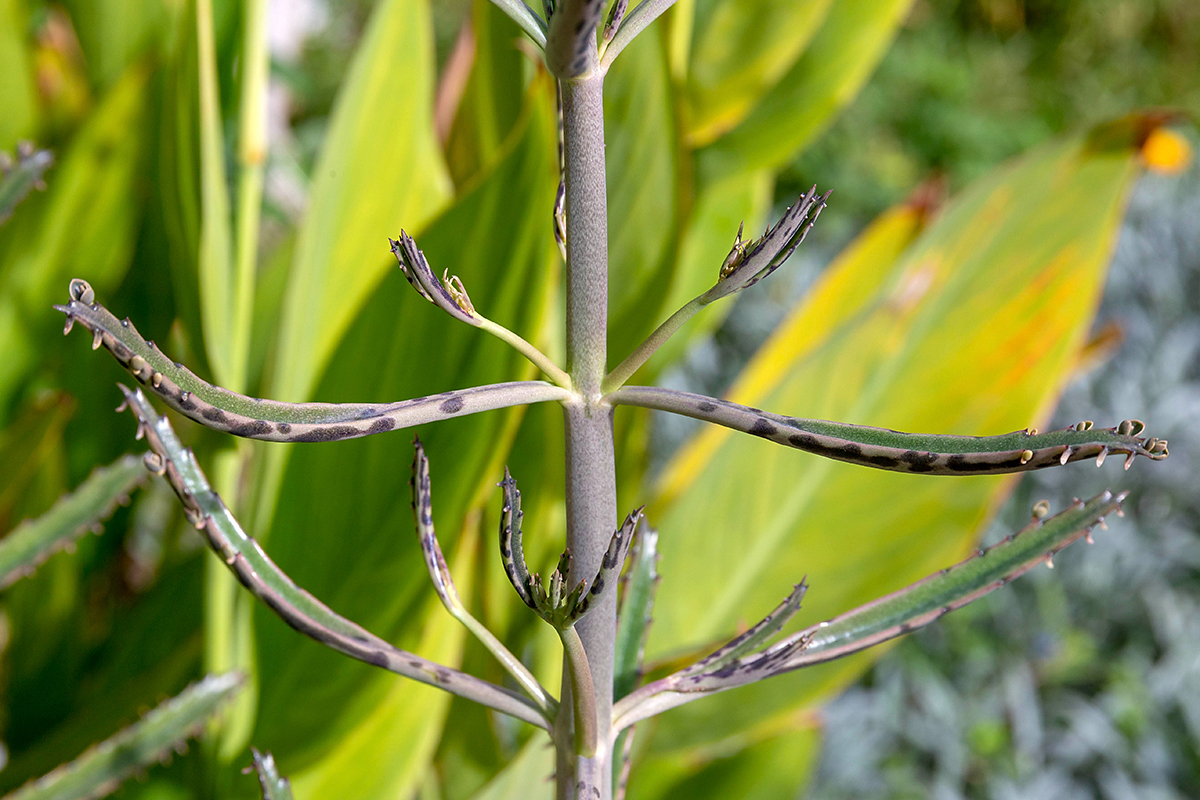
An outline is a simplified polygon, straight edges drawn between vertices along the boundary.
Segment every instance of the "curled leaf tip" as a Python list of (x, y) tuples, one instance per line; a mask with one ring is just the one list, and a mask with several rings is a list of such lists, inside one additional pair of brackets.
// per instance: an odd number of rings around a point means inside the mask
[(446, 270), (444, 279), (440, 280), (433, 271), (423, 253), (417, 246), (414, 239), (402, 230), (397, 240), (389, 239), (390, 246), (406, 278), (419, 294), (458, 320), (477, 326), (481, 323), (460, 281), (456, 276), (451, 278)]
[(721, 266), (717, 283), (699, 299), (702, 306), (753, 285), (768, 276), (780, 266), (802, 242), (825, 206), (830, 192), (817, 196), (815, 185), (794, 204), (787, 208), (779, 222), (773, 227), (769, 227), (760, 238), (750, 241), (742, 241), (744, 227), (740, 226), (733, 247)]
[(414, 457), (410, 484), (415, 527), (419, 544), (430, 578), (443, 605), (453, 614), (462, 609), (463, 605), (437, 538), (432, 516), (432, 501), (430, 467), (429, 461), (419, 440), (414, 440)]
[[(502, 520), (501, 537), (501, 551), (509, 577), (523, 600), (549, 624), (561, 632), (572, 626), (590, 610), (594, 599), (603, 593), (618, 577), (625, 562), (636, 530), (643, 517), (644, 506), (630, 513), (611, 537), (609, 546), (594, 578), (579, 580), (572, 587), (569, 582), (572, 560), (570, 549), (564, 550), (554, 571), (545, 580), (538, 574), (529, 575), (524, 569), (524, 556), (518, 551), (519, 539), (512, 536)], [(505, 517), (511, 513), (506, 500)]]
[(525, 604), (536, 611), (537, 607), (534, 597), (533, 578), (528, 571), (523, 551), (521, 497), (515, 481), (506, 466), (504, 479), (499, 485), (503, 491), (503, 502), (499, 530), (499, 544), (502, 563), (507, 577), (520, 598)]
[(94, 291), (88, 282), (79, 278), (75, 278), (70, 281), (68, 289), (71, 299), (90, 305), (95, 301), (95, 296)]

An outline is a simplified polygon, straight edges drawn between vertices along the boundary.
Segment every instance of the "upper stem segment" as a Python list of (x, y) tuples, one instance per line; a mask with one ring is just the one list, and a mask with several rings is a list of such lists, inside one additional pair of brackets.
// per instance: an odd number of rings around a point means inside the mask
[(586, 397), (598, 397), (606, 369), (607, 283), (607, 216), (603, 116), (603, 78), (597, 75), (581, 81), (564, 81), (562, 85), (567, 233), (567, 287), (566, 302), (568, 369), (575, 388)]

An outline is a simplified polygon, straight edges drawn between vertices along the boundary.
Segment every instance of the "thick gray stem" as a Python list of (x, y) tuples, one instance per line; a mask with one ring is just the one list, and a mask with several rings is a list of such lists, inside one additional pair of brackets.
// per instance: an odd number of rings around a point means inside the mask
[[(585, 576), (594, 577), (600, 568), (609, 543), (618, 524), (611, 406), (580, 402), (565, 405), (566, 449), (567, 545), (572, 555), (571, 575), (567, 584), (572, 585)], [(606, 800), (611, 797), (610, 754), (614, 652), (616, 633), (616, 581), (612, 581), (576, 626), (590, 665), (595, 693), (598, 751), (593, 759), (576, 759), (574, 749), (559, 748), (559, 769), (579, 770), (579, 761), (598, 761), (587, 766), (587, 773), (602, 776), (599, 798)], [(564, 677), (563, 698), (571, 694)], [(585, 776), (576, 773), (575, 789)], [(559, 720), (565, 722), (565, 715), (560, 713)]]
[[(573, 557), (568, 585), (596, 576), (618, 522), (611, 406), (599, 400), (606, 369), (607, 281), (607, 229), (602, 76), (596, 75), (583, 80), (562, 82), (567, 245), (567, 326), (568, 370), (580, 400), (565, 404), (567, 545)], [(616, 581), (612, 581), (577, 627), (593, 675), (599, 749), (593, 757), (578, 756), (561, 735), (557, 737), (559, 798), (611, 799), (610, 741), (614, 651), (616, 628)], [(564, 679), (563, 702), (571, 696), (569, 682)], [(560, 711), (560, 726), (568, 716)]]
[(603, 76), (595, 76), (579, 82), (566, 81), (562, 83), (567, 233), (567, 291), (566, 300), (568, 369), (576, 389), (586, 397), (598, 397), (606, 369), (607, 281), (608, 273), (607, 246), (607, 212), (603, 117)]

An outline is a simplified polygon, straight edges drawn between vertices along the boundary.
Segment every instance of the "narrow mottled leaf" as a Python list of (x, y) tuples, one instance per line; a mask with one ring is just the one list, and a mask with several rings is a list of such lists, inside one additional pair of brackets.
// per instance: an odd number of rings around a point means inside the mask
[(746, 631), (701, 660), (683, 670), (683, 674), (696, 675), (711, 673), (737, 661), (765, 645), (799, 612), (802, 601), (808, 589), (807, 584), (802, 580), (777, 607), (764, 618)]
[(146, 474), (139, 457), (127, 455), (112, 464), (97, 469), (70, 494), (63, 497), (47, 512), (35, 519), (24, 522), (0, 540), (0, 589), (29, 574), (55, 551), (72, 546), (75, 540), (96, 527), (145, 480)]
[(606, 392), (621, 385), (697, 314), (712, 303), (751, 286), (766, 278), (786, 261), (806, 237), (825, 205), (829, 192), (818, 197), (815, 186), (787, 208), (779, 221), (768, 228), (760, 238), (747, 241), (742, 238), (744, 225), (739, 226), (732, 248), (719, 268), (717, 280), (712, 287), (677, 310), (657, 328), (623, 361), (606, 376), (602, 384), (602, 391)]
[(739, 227), (734, 244), (718, 271), (718, 279), (712, 288), (699, 298), (700, 303), (706, 305), (733, 293), (749, 287), (768, 276), (786, 261), (803, 240), (824, 208), (830, 191), (818, 196), (814, 185), (808, 193), (800, 197), (786, 209), (781, 218), (775, 225), (769, 226), (761, 237), (747, 241), (742, 240), (743, 228)]
[(582, 616), (589, 608), (591, 599), (600, 596), (609, 584), (617, 580), (625, 563), (628, 552), (636, 531), (642, 519), (644, 507), (637, 509), (629, 514), (612, 536), (599, 570), (588, 586), (580, 604), (578, 615)]
[(108, 795), (126, 778), (167, 758), (188, 739), (198, 735), (208, 720), (241, 689), (242, 679), (236, 672), (207, 677), (149, 712), (136, 723), (84, 753), (77, 759), (6, 796), (3, 800), (87, 800)]
[(104, 346), (134, 378), (175, 410), (202, 425), (242, 437), (279, 442), (328, 442), (379, 434), (454, 417), (548, 400), (563, 400), (570, 394), (564, 389), (539, 381), (520, 381), (472, 387), (404, 401), (380, 403), (288, 403), (242, 395), (204, 381), (184, 365), (169, 358), (156, 344), (143, 338), (130, 319), (118, 319), (97, 301), (90, 285), (81, 279), (73, 279), (68, 286), (69, 302), (53, 307), (66, 315), (65, 334), (77, 323), (91, 334), (93, 350)]
[(54, 162), (53, 153), (47, 150), (38, 150), (26, 143), (18, 145), (15, 162), (6, 152), (0, 152), (0, 226), (8, 220), (16, 206), (25, 198), (32, 189), (41, 184), (44, 173)]
[(546, 720), (514, 693), (398, 648), (337, 613), (295, 583), (242, 528), (209, 483), (190, 448), (184, 448), (167, 419), (158, 415), (142, 392), (121, 386), (126, 404), (137, 419), (139, 432), (153, 450), (145, 459), (146, 467), (165, 477), (179, 499), (190, 522), (204, 534), (208, 544), (241, 583), (293, 629), (338, 652), (405, 677), (463, 696), (539, 725)]
[[(943, 570), (905, 588), (789, 636), (762, 651), (734, 659), (712, 657), (641, 688), (614, 708), (615, 725), (622, 726), (698, 698), (698, 694), (725, 691), (854, 653), (923, 626), (1003, 586), (1041, 563), (1052, 567), (1055, 554), (1085, 536), (1090, 542), (1093, 527), (1105, 524), (1105, 517), (1120, 512), (1126, 493), (1116, 496), (1107, 491), (1085, 502), (1076, 500), (1070, 507), (1051, 517), (1035, 517), (1028, 527), (956, 565)], [(738, 650), (745, 652), (740, 638), (718, 652), (723, 655)]]
[(522, 601), (532, 609), (536, 608), (532, 593), (531, 577), (525, 559), (522, 532), (523, 513), (521, 509), (521, 493), (506, 466), (504, 478), (500, 485), (503, 493), (503, 502), (501, 514), (499, 537), (501, 560), (506, 574), (513, 588)]
[(1096, 428), (1089, 419), (1058, 430), (1041, 433), (1032, 428), (994, 436), (967, 436), (909, 433), (868, 426), (789, 417), (697, 394), (651, 387), (625, 387), (611, 394), (610, 402), (658, 409), (710, 422), (823, 457), (867, 467), (924, 475), (982, 475), (1024, 472), (1093, 459), (1101, 467), (1109, 454), (1122, 455), (1127, 470), (1138, 455), (1155, 461), (1168, 458), (1168, 440), (1139, 436), (1146, 426), (1139, 420), (1125, 420), (1113, 427)]
[(412, 506), (418, 539), (430, 579), (442, 604), (455, 616), (465, 608), (459, 595), (436, 535), (433, 519), (432, 494), (429, 461), (419, 440), (414, 440), (415, 451), (410, 484), (412, 492)]

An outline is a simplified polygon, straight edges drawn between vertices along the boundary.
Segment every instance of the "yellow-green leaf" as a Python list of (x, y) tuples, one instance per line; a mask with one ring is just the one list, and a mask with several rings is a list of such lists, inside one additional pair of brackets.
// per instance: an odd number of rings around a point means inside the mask
[(693, 37), (687, 88), (690, 113), (689, 139), (696, 145), (707, 144), (737, 124), (755, 104), (795, 62), (819, 27), (830, 7), (830, 0), (721, 0), (708, 6), (708, 14), (698, 10)]
[(445, 146), (447, 165), (456, 186), (461, 188), (491, 165), (502, 153), (503, 145), (518, 119), (522, 103), (522, 70), (524, 57), (517, 46), (518, 41), (513, 34), (512, 21), (490, 0), (475, 0), (472, 11), (472, 32), (475, 44), (471, 73), (466, 85)]
[[(438, 743), (451, 696), (435, 688), (388, 675), (390, 686), (382, 698), (372, 700), (372, 710), (355, 726), (341, 735), (336, 746), (320, 760), (290, 778), (295, 798), (319, 800), (332, 797), (352, 797), (358, 800), (382, 800), (412, 795), (422, 777)], [(420, 613), (426, 621), (423, 634), (415, 652), (444, 665), (458, 668), (467, 630), (447, 613), (435, 597)], [(474, 521), (469, 521), (459, 541), (458, 551), (452, 559), (455, 583), (465, 591), (471, 586), (479, 532), (477, 515)]]
[(23, 32), (27, 30), (27, 18), (22, 3), (17, 0), (0, 0), (0, 95), (3, 99), (3, 111), (0, 115), (0, 150), (11, 151), (20, 139), (31, 136), (34, 132), (37, 120), (37, 110), (35, 88), (29, 54)]
[(525, 745), (515, 759), (480, 790), (472, 796), (470, 800), (550, 800), (554, 793), (554, 785), (551, 777), (555, 768), (555, 753), (544, 733), (537, 732)]
[(166, 0), (67, 0), (64, 4), (68, 11), (85, 57), (87, 68), (92, 84), (102, 89), (108, 89), (131, 63), (148, 50), (161, 49), (170, 39), (172, 16), (177, 10), (168, 6), (177, 6), (180, 11), (185, 4), (170, 3)]
[[(841, 420), (913, 431), (977, 434), (1004, 432), (1045, 422), (1090, 323), (1136, 166), (1129, 147), (1099, 151), (1076, 139), (1056, 142), (992, 173), (959, 197), (883, 276), (869, 259), (839, 277), (845, 310), (831, 309), (826, 291), (808, 300), (801, 313), (818, 329), (829, 314), (835, 320), (814, 344), (799, 347), (779, 337), (759, 353), (748, 373), (757, 377), (731, 399), (790, 415)], [(668, 499), (652, 506), (650, 517), (660, 521), (663, 583), (648, 657), (660, 657), (730, 635), (740, 620), (760, 617), (803, 574), (811, 587), (797, 623), (810, 624), (905, 585), (961, 557), (1010, 482), (1003, 478), (936, 479), (879, 472), (794, 454), (747, 437), (727, 437), (714, 448), (690, 450), (676, 463)], [(663, 717), (657, 746), (669, 748), (718, 738), (762, 719), (817, 700), (866, 662), (855, 659), (803, 671), (681, 709)], [(858, 276), (873, 292), (851, 287)]]
[(701, 752), (689, 752), (663, 757), (650, 757), (635, 765), (629, 783), (629, 800), (685, 800), (698, 797), (730, 798), (743, 797), (758, 800), (794, 800), (808, 780), (815, 765), (820, 742), (820, 730), (810, 717), (802, 717), (797, 724), (789, 721), (782, 731), (774, 730), (758, 732), (745, 741), (725, 742)]
[(293, 401), (305, 401), (353, 317), (388, 269), (396, 267), (386, 241), (402, 227), (413, 233), (439, 212), (451, 195), (450, 183), (433, 129), (432, 102), (435, 71), (431, 24), (427, 0), (384, 0), (375, 10), (340, 91), (317, 167), (305, 220), (301, 228), (286, 296), (272, 398)]
[(700, 170), (713, 177), (751, 169), (779, 169), (818, 136), (843, 108), (851, 102), (883, 56), (912, 5), (912, 0), (841, 0), (832, 5), (819, 30), (802, 55), (738, 125), (699, 154)]

